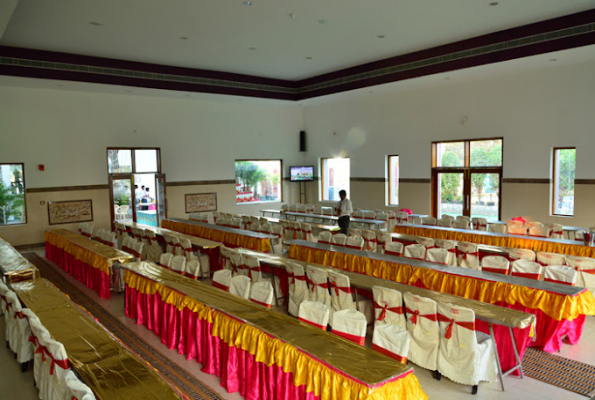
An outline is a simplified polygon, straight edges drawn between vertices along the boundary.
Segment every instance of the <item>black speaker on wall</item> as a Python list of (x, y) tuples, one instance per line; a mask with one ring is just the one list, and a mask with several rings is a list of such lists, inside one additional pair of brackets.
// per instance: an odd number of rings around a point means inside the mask
[(304, 131), (300, 131), (300, 152), (305, 152), (306, 150), (306, 132)]

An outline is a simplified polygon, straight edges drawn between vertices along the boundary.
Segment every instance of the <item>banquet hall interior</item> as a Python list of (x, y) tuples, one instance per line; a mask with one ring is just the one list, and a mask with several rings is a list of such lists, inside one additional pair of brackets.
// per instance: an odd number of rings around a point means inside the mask
[[(8, 345), (0, 351), (0, 399), (179, 399), (584, 399), (595, 398), (595, 157), (589, 156), (595, 149), (595, 4), (594, 0), (454, 1), (357, 0), (147, 1), (3, 0), (0, 4), (0, 335)], [(349, 233), (338, 233), (346, 206), (339, 194), (343, 189), (352, 205)]]

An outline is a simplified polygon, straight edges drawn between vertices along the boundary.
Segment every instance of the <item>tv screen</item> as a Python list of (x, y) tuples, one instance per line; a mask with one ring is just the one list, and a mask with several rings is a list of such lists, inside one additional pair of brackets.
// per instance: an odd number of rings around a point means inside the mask
[(314, 181), (314, 166), (291, 166), (290, 169), (290, 181)]

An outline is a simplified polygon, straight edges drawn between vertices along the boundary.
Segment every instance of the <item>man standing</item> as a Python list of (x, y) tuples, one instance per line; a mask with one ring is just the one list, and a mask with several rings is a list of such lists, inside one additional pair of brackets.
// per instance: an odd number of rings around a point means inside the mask
[(338, 213), (339, 218), (338, 223), (341, 230), (340, 232), (348, 236), (348, 230), (350, 223), (350, 216), (353, 212), (352, 204), (350, 200), (346, 198), (346, 191), (342, 189), (339, 193), (341, 200), (338, 205), (335, 209)]

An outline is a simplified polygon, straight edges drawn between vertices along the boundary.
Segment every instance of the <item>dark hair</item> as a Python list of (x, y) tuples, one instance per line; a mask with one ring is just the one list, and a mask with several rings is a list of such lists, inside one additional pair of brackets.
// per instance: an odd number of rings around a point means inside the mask
[(145, 190), (148, 191), (149, 191), (149, 187), (146, 187)]
[(146, 185), (143, 185), (142, 184), (141, 189), (146, 187), (144, 186)]
[(138, 187), (138, 185), (134, 185), (135, 189), (139, 188)]
[(345, 190), (340, 190), (339, 193), (339, 195), (343, 195), (346, 196), (346, 194), (347, 194)]

